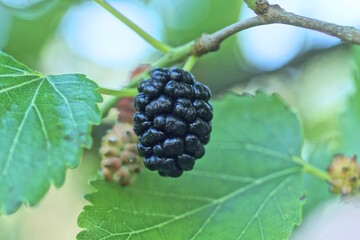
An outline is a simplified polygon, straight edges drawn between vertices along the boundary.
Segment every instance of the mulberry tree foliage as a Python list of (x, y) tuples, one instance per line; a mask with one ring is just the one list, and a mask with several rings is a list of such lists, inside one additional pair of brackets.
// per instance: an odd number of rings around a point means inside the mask
[(6, 214), (10, 214), (17, 210), (22, 203), (32, 205), (36, 204), (48, 189), (52, 182), (57, 188), (64, 183), (66, 169), (76, 167), (82, 154), (82, 148), (91, 146), (92, 140), (90, 135), (91, 125), (100, 122), (101, 115), (97, 105), (102, 99), (96, 90), (98, 86), (83, 75), (75, 74), (52, 76), (45, 75), (30, 69), (4, 53), (0, 52), (0, 173), (0, 210)]

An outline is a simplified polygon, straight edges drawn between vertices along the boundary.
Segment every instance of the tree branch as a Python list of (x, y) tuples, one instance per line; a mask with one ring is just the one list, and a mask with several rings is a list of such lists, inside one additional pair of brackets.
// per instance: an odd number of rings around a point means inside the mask
[[(354, 27), (342, 26), (318, 20), (297, 15), (286, 11), (277, 5), (269, 5), (266, 0), (257, 0), (255, 5), (252, 4), (255, 0), (247, 0), (247, 4), (251, 7), (258, 16), (251, 18), (242, 21), (228, 26), (212, 34), (204, 34), (195, 41), (191, 41), (181, 46), (174, 48), (166, 47), (166, 49), (158, 49), (167, 53), (152, 65), (152, 67), (168, 67), (183, 60), (191, 55), (200, 56), (209, 52), (215, 51), (219, 49), (222, 42), (229, 37), (243, 30), (258, 26), (277, 23), (295, 26), (303, 28), (315, 30), (338, 38), (347, 43), (360, 45), (360, 31)], [(110, 107), (115, 103), (119, 96), (113, 96), (101, 106), (102, 111), (105, 115)], [(141, 80), (149, 73), (146, 71), (137, 77), (125, 87), (127, 89), (136, 87)], [(104, 8), (117, 16), (120, 20), (124, 21), (123, 16), (118, 12), (109, 7)], [(144, 34), (135, 27), (131, 27), (133, 24), (127, 23), (133, 30), (137, 31), (139, 35), (143, 37)], [(95, 1), (104, 5), (105, 0), (95, 0)], [(158, 45), (152, 43), (156, 40), (151, 40), (150, 43), (154, 46)]]
[(243, 30), (262, 25), (267, 25), (277, 23), (295, 26), (321, 32), (338, 38), (344, 42), (354, 44), (360, 45), (360, 31), (354, 27), (342, 26), (318, 20), (297, 15), (286, 11), (277, 5), (270, 5), (265, 1), (258, 1), (255, 11), (258, 15), (258, 16), (233, 24), (211, 34), (203, 34), (200, 38), (196, 40), (195, 44), (192, 46), (191, 53), (198, 56), (205, 54), (209, 52), (218, 50), (222, 42), (227, 38)]

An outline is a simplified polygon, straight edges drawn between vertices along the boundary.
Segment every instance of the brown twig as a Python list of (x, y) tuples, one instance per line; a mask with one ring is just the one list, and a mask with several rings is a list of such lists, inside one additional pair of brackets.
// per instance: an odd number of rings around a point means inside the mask
[(294, 14), (286, 11), (277, 5), (270, 5), (265, 1), (258, 1), (255, 11), (258, 15), (258, 16), (241, 21), (226, 27), (212, 34), (204, 34), (198, 39), (192, 47), (191, 52), (193, 54), (199, 56), (209, 52), (218, 50), (222, 41), (223, 41), (234, 34), (246, 29), (262, 25), (267, 25), (277, 23), (295, 26), (321, 32), (338, 38), (344, 42), (354, 44), (360, 45), (360, 31), (354, 27), (346, 26), (342, 26)]

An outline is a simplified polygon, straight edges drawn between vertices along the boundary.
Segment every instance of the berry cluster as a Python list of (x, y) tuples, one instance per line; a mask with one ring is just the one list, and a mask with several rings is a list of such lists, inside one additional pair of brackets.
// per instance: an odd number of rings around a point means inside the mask
[(106, 180), (111, 181), (117, 182), (121, 186), (125, 186), (130, 185), (136, 180), (136, 175), (141, 172), (142, 164), (142, 158), (138, 154), (137, 147), (138, 139), (133, 130), (131, 124), (127, 123), (115, 123), (114, 127), (110, 130), (107, 133), (102, 139), (102, 145), (99, 151), (102, 158), (101, 165), (103, 175)]
[(207, 86), (194, 80), (193, 75), (181, 69), (177, 68), (166, 69), (164, 68), (157, 68), (150, 72), (150, 78), (141, 82), (138, 87), (139, 92), (134, 101), (134, 105), (137, 112), (133, 115), (134, 131), (139, 137), (138, 151), (140, 155), (145, 157), (144, 163), (147, 168), (154, 171), (158, 170), (161, 176), (179, 177), (185, 171), (191, 170), (195, 164), (195, 160), (201, 158), (205, 153), (204, 145), (208, 143), (210, 139), (210, 133), (212, 129), (211, 122), (213, 115), (213, 110), (211, 105), (208, 101), (211, 96), (211, 92)]

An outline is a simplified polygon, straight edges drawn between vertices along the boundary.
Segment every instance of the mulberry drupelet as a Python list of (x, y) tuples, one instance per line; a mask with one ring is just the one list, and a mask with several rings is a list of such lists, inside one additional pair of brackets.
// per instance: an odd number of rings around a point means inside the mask
[(204, 145), (208, 143), (210, 139), (210, 134), (212, 129), (211, 122), (213, 115), (212, 105), (208, 102), (211, 96), (209, 88), (203, 84), (196, 81), (191, 73), (178, 68), (156, 68), (150, 72), (150, 78), (142, 81), (137, 88), (139, 92), (135, 98), (134, 105), (137, 112), (133, 115), (134, 131), (139, 137), (138, 151), (141, 156), (145, 157), (144, 163), (147, 168), (153, 171), (158, 170), (161, 176), (179, 177), (185, 171), (191, 170), (195, 164), (195, 160), (201, 158), (205, 153)]

